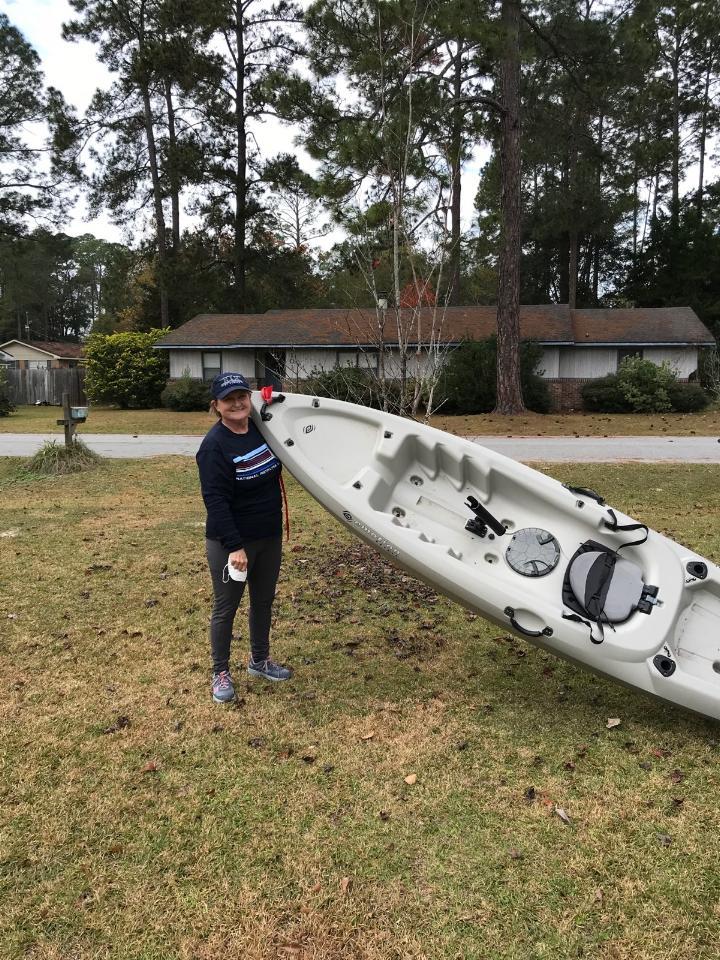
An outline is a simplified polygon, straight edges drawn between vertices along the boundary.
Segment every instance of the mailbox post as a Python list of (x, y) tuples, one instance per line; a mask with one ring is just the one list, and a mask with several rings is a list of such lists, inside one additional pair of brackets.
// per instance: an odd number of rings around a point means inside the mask
[(65, 443), (66, 447), (70, 447), (74, 441), (74, 437), (77, 424), (85, 422), (87, 418), (88, 406), (70, 406), (70, 396), (68, 392), (64, 392), (62, 396), (63, 418), (57, 420), (58, 425), (63, 425), (65, 434)]

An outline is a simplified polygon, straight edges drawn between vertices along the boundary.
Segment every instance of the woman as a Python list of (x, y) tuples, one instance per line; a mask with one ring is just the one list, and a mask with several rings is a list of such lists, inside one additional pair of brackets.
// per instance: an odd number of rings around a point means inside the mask
[[(251, 406), (251, 389), (245, 377), (237, 373), (222, 373), (213, 380), (211, 407), (219, 421), (208, 431), (196, 456), (203, 498), (207, 509), (206, 551), (213, 584), (214, 602), (210, 624), (210, 637), (213, 666), (212, 697), (218, 703), (229, 703), (236, 697), (229, 667), (233, 622), (247, 582), (250, 596), (249, 619), (250, 657), (247, 673), (275, 681), (289, 680), (293, 672), (269, 659), (269, 636), (273, 603), (280, 566), (282, 543), (282, 501), (280, 485), (281, 465), (250, 418)], [(248, 579), (235, 580), (231, 568)]]

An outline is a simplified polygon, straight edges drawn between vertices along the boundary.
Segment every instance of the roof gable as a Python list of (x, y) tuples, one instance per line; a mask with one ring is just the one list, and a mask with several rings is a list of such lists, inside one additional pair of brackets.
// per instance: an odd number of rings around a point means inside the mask
[(37, 351), (46, 355), (59, 359), (79, 359), (84, 358), (84, 346), (81, 344), (61, 342), (31, 341), (22, 341), (18, 339), (12, 339), (0, 345), (1, 350), (14, 344)]

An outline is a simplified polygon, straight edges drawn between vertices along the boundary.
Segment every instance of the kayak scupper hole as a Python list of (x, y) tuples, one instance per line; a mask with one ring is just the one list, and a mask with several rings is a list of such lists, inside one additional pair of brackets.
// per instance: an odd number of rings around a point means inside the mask
[(712, 667), (713, 671), (719, 674), (720, 674), (720, 661), (714, 661)]
[(412, 475), (410, 478), (410, 483), (416, 486), (420, 486), (423, 485), (423, 479), (417, 475)]
[(359, 481), (357, 481), (353, 483), (353, 487), (358, 490), (362, 488), (362, 483)]
[(515, 525), (514, 522), (505, 518), (500, 521), (507, 531), (513, 530)]
[(401, 508), (396, 506), (392, 510), (392, 515), (398, 518), (402, 518), (406, 516), (405, 511)]
[(499, 558), (496, 554), (490, 553), (486, 553), (484, 557), (485, 561), (490, 564), (493, 564), (497, 562)]

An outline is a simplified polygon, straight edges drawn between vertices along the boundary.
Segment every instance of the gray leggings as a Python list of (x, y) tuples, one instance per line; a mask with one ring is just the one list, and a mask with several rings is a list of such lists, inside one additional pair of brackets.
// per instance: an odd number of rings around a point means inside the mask
[[(255, 662), (267, 659), (269, 655), (269, 637), (273, 602), (280, 568), (282, 549), (282, 537), (278, 536), (245, 543), (243, 547), (248, 557), (249, 617), (249, 634), (252, 657)], [(213, 583), (214, 601), (210, 623), (210, 642), (214, 673), (228, 669), (234, 619), (245, 589), (245, 582), (228, 578), (228, 583), (223, 583), (223, 570), (228, 561), (229, 551), (217, 540), (206, 539), (206, 553)]]

